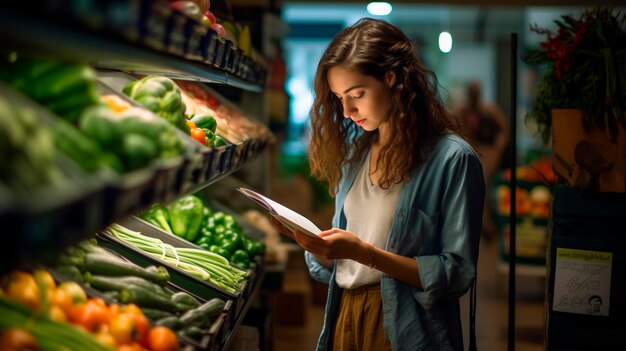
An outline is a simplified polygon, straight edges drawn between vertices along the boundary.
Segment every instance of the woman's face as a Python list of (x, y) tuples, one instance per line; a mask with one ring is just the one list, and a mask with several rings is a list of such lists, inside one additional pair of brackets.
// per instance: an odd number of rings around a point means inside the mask
[(343, 113), (345, 118), (349, 118), (355, 123), (367, 131), (373, 131), (377, 129), (385, 123), (385, 118), (389, 110), (389, 86), (386, 84), (370, 76), (365, 75), (341, 65), (330, 68), (327, 74), (327, 78), (331, 92), (341, 101), (343, 108)]

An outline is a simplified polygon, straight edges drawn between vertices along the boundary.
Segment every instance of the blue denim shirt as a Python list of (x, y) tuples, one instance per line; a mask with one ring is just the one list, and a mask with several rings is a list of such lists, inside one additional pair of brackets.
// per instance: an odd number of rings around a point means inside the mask
[[(385, 333), (394, 350), (463, 350), (463, 345), (459, 298), (467, 292), (476, 274), (485, 187), (481, 164), (473, 149), (461, 138), (453, 134), (442, 136), (434, 147), (423, 166), (413, 172), (412, 178), (403, 184), (397, 208), (385, 250), (416, 259), (423, 288), (415, 287), (383, 274), (381, 280), (381, 291)], [(324, 322), (317, 350), (331, 350), (334, 322), (338, 313), (342, 291), (335, 281), (335, 269), (330, 270), (321, 265), (310, 253), (305, 252), (305, 258), (311, 275), (314, 279), (329, 285)], [(348, 169), (344, 169), (335, 200), (335, 213), (332, 226), (346, 229), (346, 219), (342, 209), (347, 194), (354, 181), (360, 165)]]

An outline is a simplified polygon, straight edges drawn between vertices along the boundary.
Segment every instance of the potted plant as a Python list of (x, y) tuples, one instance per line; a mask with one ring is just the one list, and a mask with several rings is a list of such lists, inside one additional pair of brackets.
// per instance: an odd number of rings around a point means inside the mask
[(531, 25), (531, 31), (547, 37), (540, 45), (539, 49), (530, 52), (522, 59), (529, 64), (545, 64), (545, 70), (537, 89), (535, 98), (526, 116), (526, 121), (536, 122), (537, 132), (546, 144), (552, 135), (553, 166), (557, 179), (583, 190), (592, 191), (611, 191), (624, 192), (626, 188), (626, 134), (624, 130), (626, 119), (624, 113), (626, 109), (626, 16), (610, 8), (599, 7), (586, 11), (577, 17), (566, 15), (554, 21), (557, 25), (557, 32)]

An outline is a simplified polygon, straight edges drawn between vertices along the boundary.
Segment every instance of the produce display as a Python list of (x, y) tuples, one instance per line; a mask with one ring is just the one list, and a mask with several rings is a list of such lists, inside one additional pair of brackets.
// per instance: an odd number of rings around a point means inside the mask
[[(201, 103), (201, 94), (191, 99), (177, 81), (155, 74), (176, 66), (175, 76), (206, 81), (208, 77), (223, 78), (245, 89), (262, 89), (266, 68), (244, 56), (254, 56), (248, 27), (215, 16), (208, 6), (196, 14), (189, 1), (169, 4), (163, 1), (115, 2), (88, 1), (70, 11), (53, 1), (44, 1), (34, 8), (17, 3), (8, 7), (3, 18), (18, 18), (29, 35), (3, 44), (10, 50), (27, 50), (8, 53), (0, 62), (0, 197), (0, 223), (12, 236), (5, 241), (0, 276), (0, 350), (217, 350), (228, 345), (254, 297), (262, 276), (258, 258), (264, 254), (264, 245), (248, 237), (230, 214), (214, 210), (189, 195), (169, 204), (153, 205), (144, 217), (172, 234), (171, 238), (188, 240), (191, 247), (174, 245), (112, 223), (147, 209), (151, 203), (168, 202), (209, 183), (233, 170), (235, 151), (247, 150), (256, 137), (265, 143), (271, 134), (265, 126), (248, 119), (234, 106), (218, 96)], [(115, 91), (100, 79), (104, 72), (116, 72), (131, 76), (134, 81)], [(97, 244), (81, 242), (88, 236), (115, 238), (118, 247), (123, 240), (126, 256), (112, 248), (111, 240)], [(64, 35), (60, 51), (50, 44), (59, 33)], [(48, 267), (40, 265), (52, 256), (59, 259)], [(143, 257), (149, 257), (152, 266), (144, 266)], [(191, 278), (188, 285), (181, 284), (182, 276)], [(209, 149), (225, 147), (210, 153), (196, 142)], [(101, 47), (114, 48), (105, 54)], [(198, 22), (186, 20), (181, 12)], [(32, 210), (27, 204), (42, 205)]]
[(99, 291), (107, 301), (138, 305), (143, 313), (154, 325), (167, 327), (175, 331), (179, 336), (193, 340), (200, 343), (207, 330), (224, 309), (225, 301), (219, 298), (215, 298), (202, 302), (184, 291), (175, 291), (168, 285), (169, 279), (168, 271), (162, 267), (151, 266), (143, 268), (123, 259), (108, 251), (90, 243), (84, 243), (71, 249), (59, 259), (59, 265), (55, 267), (56, 271), (84, 285)]
[(0, 329), (5, 333), (20, 331), (32, 336), (32, 344), (29, 349), (24, 345), (3, 345), (5, 350), (52, 350), (69, 349), (92, 350), (137, 350), (174, 351), (180, 348), (177, 336), (171, 329), (159, 325), (152, 326), (138, 306), (134, 304), (121, 305), (113, 303), (107, 303), (101, 298), (88, 296), (81, 286), (73, 281), (57, 282), (47, 270), (37, 269), (32, 272), (20, 270), (11, 272), (2, 279), (2, 290), (3, 294), (0, 298)]
[(146, 76), (138, 80), (135, 80), (127, 84), (122, 90), (123, 93), (144, 107), (160, 116), (170, 124), (180, 129), (201, 144), (209, 148), (213, 148), (226, 145), (226, 141), (220, 136), (216, 134), (216, 130), (217, 124), (214, 117), (209, 114), (190, 114), (186, 113), (186, 105), (183, 99), (181, 90), (175, 81), (166, 77), (158, 76)]
[(208, 114), (213, 116), (217, 121), (217, 131), (222, 134), (230, 141), (236, 143), (250, 138), (267, 139), (271, 137), (269, 130), (266, 126), (256, 122), (246, 116), (240, 111), (222, 102), (212, 93), (208, 89), (197, 82), (183, 81), (176, 81), (183, 93), (182, 95), (185, 102), (186, 110), (186, 114)]
[(234, 43), (248, 56), (252, 56), (252, 48), (251, 44), (250, 31), (248, 25), (241, 26), (231, 21), (224, 19), (217, 18), (211, 10), (210, 1), (205, 1), (206, 7), (202, 8), (195, 1), (183, 1), (178, 0), (174, 1), (170, 1), (171, 8), (179, 11), (189, 17), (198, 21), (208, 28), (214, 31), (220, 36), (230, 40)]
[(244, 233), (235, 217), (222, 211), (218, 211), (207, 205), (198, 197), (194, 195), (188, 195), (175, 201), (166, 207), (156, 204), (141, 215), (143, 219), (169, 233), (174, 234), (195, 244), (200, 247), (223, 257), (236, 265), (246, 269), (250, 267), (250, 263), (255, 257), (263, 255), (265, 250), (264, 243), (253, 239)]
[[(516, 233), (516, 253), (519, 258), (529, 263), (544, 264), (548, 233), (548, 221), (550, 214), (551, 191), (549, 187), (553, 174), (551, 166), (550, 157), (543, 157), (535, 160), (526, 165), (519, 166), (516, 170), (517, 183), (516, 196), (516, 214), (517, 218)], [(509, 223), (510, 211), (511, 191), (509, 183), (511, 175), (511, 170), (506, 168), (496, 182), (495, 194), (495, 210), (497, 223), (502, 230), (501, 243), (501, 255), (508, 260), (510, 229)]]
[(63, 161), (59, 159), (60, 150), (54, 144), (54, 135), (52, 130), (48, 128), (41, 128), (41, 122), (35, 110), (31, 107), (10, 100), (3, 93), (0, 97), (0, 153), (2, 160), (0, 164), (0, 183), (4, 192), (15, 194), (26, 194), (48, 189), (62, 188), (66, 183)]
[[(106, 95), (101, 99), (97, 84), (95, 71), (89, 66), (83, 64), (62, 62), (48, 59), (19, 58), (13, 62), (4, 62), (0, 72), (0, 77), (16, 89), (30, 97), (63, 119), (54, 122), (52, 129), (53, 140), (56, 146), (86, 171), (93, 172), (105, 166), (119, 174), (145, 167), (155, 160), (181, 156), (185, 150), (185, 143), (168, 124), (139, 108), (126, 107), (110, 95)], [(142, 92), (151, 91), (149, 86), (137, 90), (137, 96), (146, 99)]]

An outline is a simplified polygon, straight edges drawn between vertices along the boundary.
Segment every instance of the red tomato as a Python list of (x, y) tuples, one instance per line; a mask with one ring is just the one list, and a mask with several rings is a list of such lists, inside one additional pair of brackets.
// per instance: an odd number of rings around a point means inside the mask
[(179, 351), (179, 345), (176, 334), (170, 329), (162, 326), (158, 326), (151, 329), (149, 335), (149, 339), (150, 349), (153, 351)]
[(68, 319), (73, 323), (83, 327), (89, 331), (95, 331), (104, 320), (105, 320), (108, 308), (98, 301), (90, 300), (85, 303), (72, 307), (68, 315)]

